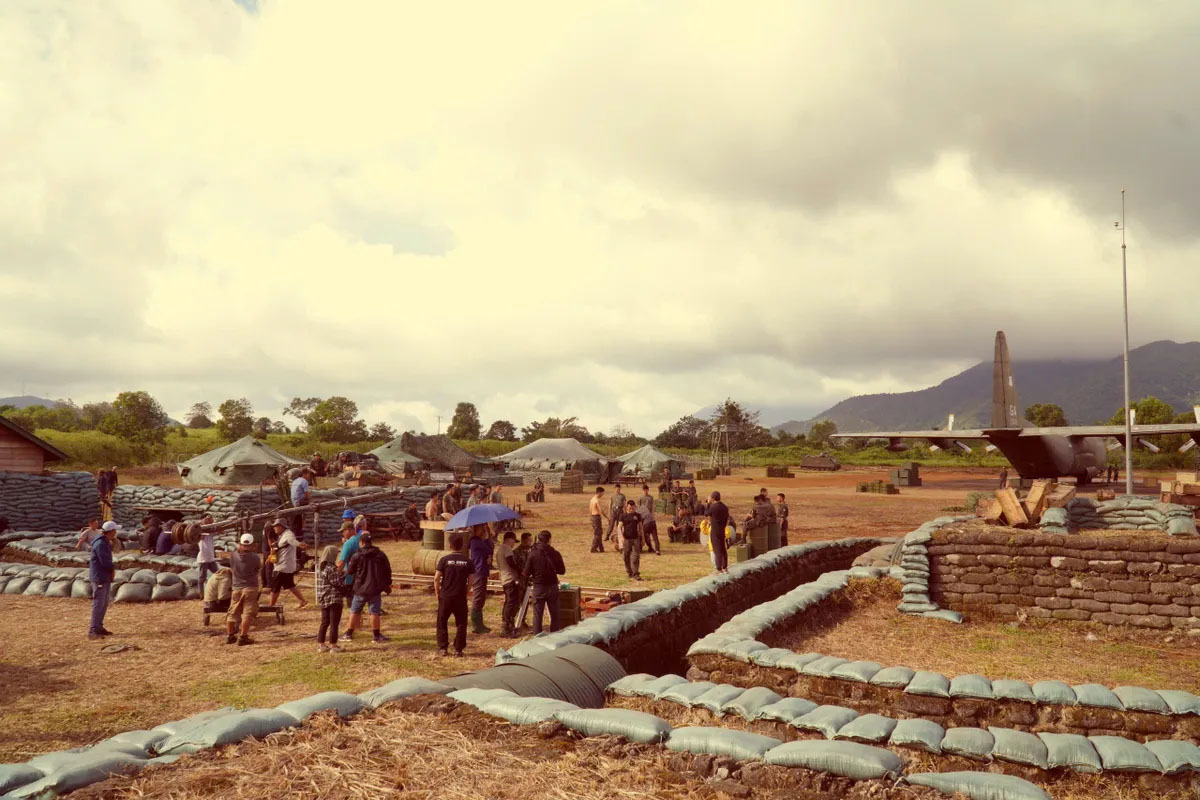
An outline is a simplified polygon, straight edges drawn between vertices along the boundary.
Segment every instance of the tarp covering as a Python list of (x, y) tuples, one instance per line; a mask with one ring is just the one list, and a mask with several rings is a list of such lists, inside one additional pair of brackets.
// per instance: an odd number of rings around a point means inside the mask
[(452, 469), (470, 469), (474, 472), (493, 468), (494, 462), (490, 459), (473, 455), (455, 444), (447, 435), (428, 435), (405, 433), (398, 439), (401, 450), (418, 458), (434, 468)]
[(178, 465), (183, 485), (257, 485), (272, 476), (277, 467), (284, 466), (289, 467), (303, 465), (307, 462), (283, 454), (251, 436), (246, 436), (228, 445), (206, 452)]
[(421, 469), (424, 465), (423, 459), (405, 451), (400, 443), (402, 437), (398, 437), (370, 451), (368, 455), (375, 455), (382, 464), (394, 463), (412, 465), (412, 468)]
[(593, 474), (607, 474), (609, 462), (616, 463), (615, 459), (610, 460), (591, 450), (573, 438), (543, 438), (509, 453), (504, 458), (511, 469), (518, 470), (562, 471), (573, 469)]
[(660, 476), (665, 466), (670, 469), (670, 473), (673, 478), (682, 475), (684, 471), (684, 463), (657, 449), (652, 445), (648, 444), (620, 457), (622, 474), (638, 474), (656, 477)]

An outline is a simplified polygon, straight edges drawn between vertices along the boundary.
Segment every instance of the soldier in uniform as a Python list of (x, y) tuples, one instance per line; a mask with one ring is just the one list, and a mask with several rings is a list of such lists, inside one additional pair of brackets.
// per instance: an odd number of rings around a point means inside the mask
[(780, 524), (780, 542), (781, 546), (788, 546), (789, 508), (784, 493), (778, 493), (776, 513)]

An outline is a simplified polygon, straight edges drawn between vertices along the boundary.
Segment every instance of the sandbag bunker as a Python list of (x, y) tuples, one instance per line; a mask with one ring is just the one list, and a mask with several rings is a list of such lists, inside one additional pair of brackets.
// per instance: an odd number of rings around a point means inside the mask
[[(32, 531), (14, 531), (0, 535), (0, 594), (83, 599), (91, 599), (92, 591), (89, 575), (89, 552), (74, 549), (79, 533), (48, 533)], [(202, 594), (194, 556), (150, 555), (135, 551), (118, 551), (113, 554), (115, 570), (112, 602), (118, 603), (200, 599)], [(219, 551), (235, 549), (233, 534), (214, 536), (214, 544)], [(123, 542), (136, 542), (136, 533), (122, 530), (117, 536)]]

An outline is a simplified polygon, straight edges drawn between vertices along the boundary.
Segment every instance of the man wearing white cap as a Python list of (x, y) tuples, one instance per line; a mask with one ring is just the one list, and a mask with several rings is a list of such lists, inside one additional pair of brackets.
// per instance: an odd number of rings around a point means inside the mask
[(114, 521), (107, 521), (102, 527), (102, 535), (96, 537), (91, 541), (89, 564), (89, 579), (92, 585), (93, 602), (88, 639), (98, 639), (112, 634), (102, 625), (110, 600), (111, 585), (115, 574), (112, 553), (112, 543), (116, 538), (116, 533), (119, 527)]
[(257, 614), (259, 605), (261, 559), (255, 547), (254, 535), (248, 533), (242, 533), (237, 550), (231, 554), (230, 563), (232, 574), (232, 589), (230, 605), (226, 620), (227, 634), (226, 644), (250, 645), (254, 643), (248, 635)]
[(298, 599), (300, 610), (307, 606), (307, 602), (295, 586), (295, 574), (298, 570), (297, 559), (297, 549), (299, 544), (295, 534), (288, 528), (284, 518), (276, 518), (273, 525), (276, 536), (275, 553), (276, 560), (272, 578), (270, 605), (276, 605), (281, 591), (288, 590)]

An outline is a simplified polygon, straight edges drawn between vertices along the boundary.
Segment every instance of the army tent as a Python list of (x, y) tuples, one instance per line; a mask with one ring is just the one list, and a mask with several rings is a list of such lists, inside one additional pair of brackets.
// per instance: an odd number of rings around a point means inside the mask
[(621, 472), (627, 475), (638, 474), (656, 478), (660, 476), (664, 468), (668, 468), (673, 478), (682, 475), (684, 471), (684, 463), (659, 450), (648, 444), (619, 458), (622, 463)]
[(367, 454), (376, 456), (383, 465), (394, 464), (399, 466), (401, 472), (416, 470), (424, 467), (423, 459), (407, 452), (403, 448), (401, 442), (402, 437), (398, 437), (371, 451)]
[(400, 446), (403, 451), (417, 457), (435, 469), (468, 469), (476, 474), (485, 470), (494, 470), (497, 466), (494, 460), (473, 455), (455, 444), (447, 435), (424, 435), (405, 433), (399, 439)]
[(303, 466), (306, 462), (278, 452), (263, 442), (249, 435), (228, 445), (206, 452), (178, 465), (183, 485), (256, 485), (272, 477), (278, 467)]
[(518, 471), (554, 471), (578, 470), (598, 477), (602, 480), (608, 480), (613, 472), (619, 470), (620, 462), (616, 459), (609, 459), (591, 450), (573, 438), (542, 438), (503, 456), (510, 469)]

